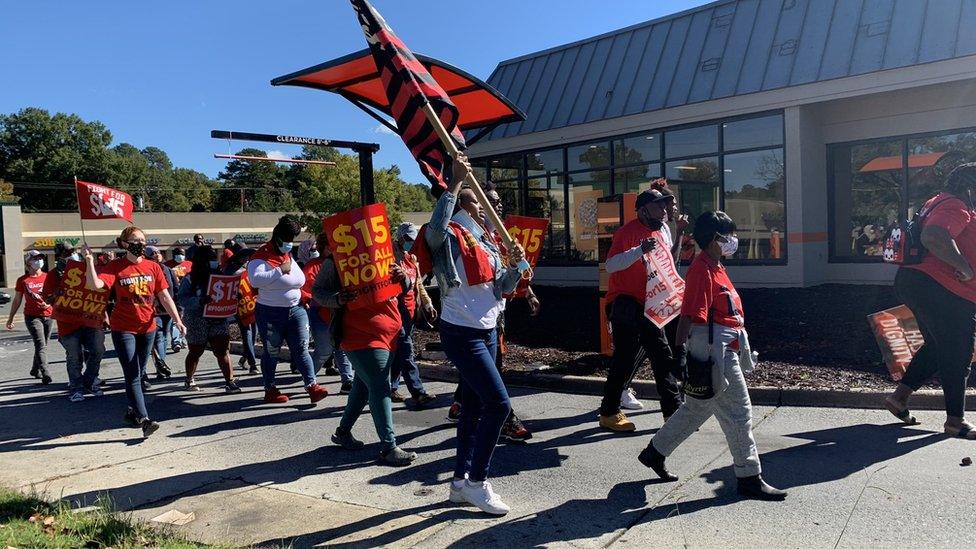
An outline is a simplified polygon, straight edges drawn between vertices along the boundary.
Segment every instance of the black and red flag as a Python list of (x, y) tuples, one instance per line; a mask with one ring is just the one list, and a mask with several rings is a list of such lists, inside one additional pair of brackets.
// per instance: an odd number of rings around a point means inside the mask
[(448, 170), (452, 161), (437, 133), (424, 114), (423, 105), (429, 103), (461, 151), (466, 148), (465, 140), (457, 126), (460, 113), (447, 94), (424, 66), (405, 45), (367, 0), (351, 0), (383, 83), (393, 116), (400, 136), (418, 162), (423, 173), (431, 181), (433, 195), (437, 196), (447, 188), (444, 171)]

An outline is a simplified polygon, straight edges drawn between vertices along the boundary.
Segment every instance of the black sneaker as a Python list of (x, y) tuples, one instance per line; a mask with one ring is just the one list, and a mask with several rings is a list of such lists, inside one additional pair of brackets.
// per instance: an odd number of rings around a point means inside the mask
[(350, 431), (345, 431), (338, 427), (331, 437), (332, 442), (346, 450), (356, 450), (361, 448), (365, 445), (363, 442), (355, 438)]
[(787, 492), (775, 488), (766, 483), (759, 474), (755, 476), (739, 478), (737, 480), (737, 493), (745, 498), (766, 501), (783, 501), (787, 496)]
[(229, 394), (238, 394), (242, 392), (241, 388), (237, 384), (235, 380), (229, 380), (225, 385), (225, 392)]
[(532, 434), (522, 423), (518, 417), (512, 414), (509, 420), (504, 425), (500, 434), (501, 439), (511, 442), (525, 442), (532, 438)]
[(658, 476), (662, 480), (666, 482), (673, 482), (678, 480), (678, 477), (672, 474), (667, 470), (665, 462), (666, 458), (660, 453), (656, 449), (650, 442), (645, 449), (639, 454), (638, 459), (644, 466), (652, 469)]
[(343, 395), (347, 395), (351, 393), (353, 385), (352, 381), (342, 382), (339, 394)]
[(246, 357), (242, 356), (239, 360), (238, 363), (238, 367), (243, 370), (247, 370), (247, 361)]
[(166, 363), (162, 360), (158, 360), (155, 364), (157, 378), (162, 378), (167, 379), (172, 376), (172, 372)]
[(123, 419), (132, 427), (140, 427), (142, 422), (141, 421), (137, 414), (132, 408), (128, 408), (125, 414)]
[(408, 465), (414, 461), (417, 457), (416, 453), (403, 450), (398, 447), (394, 447), (386, 451), (385, 451), (380, 454), (380, 460), (386, 464), (399, 467)]
[(326, 367), (324, 371), (325, 375), (332, 376), (339, 376), (340, 374), (339, 370), (333, 366), (330, 365)]
[(148, 437), (159, 429), (160, 425), (156, 422), (147, 418), (142, 420), (141, 425), (142, 431), (144, 437)]
[(38, 379), (41, 377), (39, 369), (36, 367), (32, 367), (29, 374), (32, 377)]
[(48, 374), (44, 373), (41, 378), (41, 382), (44, 386), (45, 385), (52, 383), (52, 379)]

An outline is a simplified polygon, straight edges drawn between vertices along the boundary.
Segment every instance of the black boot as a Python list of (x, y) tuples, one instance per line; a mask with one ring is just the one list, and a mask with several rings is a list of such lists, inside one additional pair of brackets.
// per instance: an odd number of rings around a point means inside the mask
[(160, 379), (168, 379), (172, 376), (172, 372), (164, 360), (161, 359), (156, 361), (155, 365), (157, 378)]
[(667, 482), (677, 481), (678, 477), (670, 473), (667, 469), (665, 463), (665, 456), (656, 450), (651, 442), (639, 455), (638, 459), (643, 465), (651, 469), (663, 480)]
[(749, 499), (754, 499), (768, 501), (781, 501), (786, 498), (787, 492), (775, 488), (766, 483), (759, 474), (754, 476), (737, 478), (737, 491), (739, 495)]

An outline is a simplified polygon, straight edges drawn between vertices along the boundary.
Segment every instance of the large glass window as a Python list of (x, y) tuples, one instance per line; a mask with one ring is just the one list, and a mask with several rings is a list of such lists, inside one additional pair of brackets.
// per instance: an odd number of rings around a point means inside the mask
[(611, 162), (609, 143), (607, 140), (568, 147), (567, 153), (568, 171), (587, 170), (609, 167)]
[(670, 185), (677, 193), (680, 212), (687, 215), (692, 223), (687, 229), (689, 235), (693, 230), (693, 222), (702, 212), (720, 209), (720, 179), (718, 157), (706, 157), (701, 158), (670, 162), (666, 163), (666, 175)]
[(489, 177), (492, 181), (517, 180), (521, 177), (522, 163), (522, 155), (518, 154), (495, 158), (491, 159), (489, 163), (490, 169)]
[(833, 166), (833, 256), (840, 258), (881, 258), (884, 238), (888, 230), (898, 221), (904, 183), (903, 140), (892, 140), (834, 147), (832, 152)]
[(563, 172), (563, 148), (544, 151), (540, 151), (526, 155), (527, 163), (528, 177), (531, 178), (537, 176)]
[(661, 159), (661, 134), (657, 133), (642, 135), (622, 139), (614, 141), (614, 161), (617, 166), (648, 162), (655, 162)]
[(665, 144), (666, 156), (671, 158), (710, 154), (718, 152), (718, 126), (710, 125), (670, 131), (665, 133)]
[(528, 179), (528, 196), (524, 214), (528, 216), (546, 218), (550, 220), (549, 231), (543, 246), (542, 259), (549, 260), (566, 259), (566, 206), (564, 196), (565, 177), (560, 176), (550, 176), (542, 178)]
[(775, 260), (783, 258), (783, 237), (785, 233), (785, 186), (783, 150), (778, 148), (768, 150), (724, 155), (724, 173), (725, 211), (736, 223), (740, 245), (734, 259), (745, 260)]
[(912, 216), (927, 200), (939, 192), (943, 187), (946, 175), (956, 166), (962, 163), (976, 161), (976, 132), (964, 132), (908, 139), (908, 165), (909, 169), (908, 194), (908, 217)]
[(734, 150), (749, 149), (778, 146), (783, 145), (783, 119), (781, 114), (767, 117), (753, 118), (727, 122), (723, 124), (723, 148), (726, 152)]
[(622, 168), (618, 168), (614, 170), (615, 191), (617, 194), (628, 193), (637, 193), (650, 188), (650, 182), (654, 179), (661, 177), (661, 165), (656, 163)]

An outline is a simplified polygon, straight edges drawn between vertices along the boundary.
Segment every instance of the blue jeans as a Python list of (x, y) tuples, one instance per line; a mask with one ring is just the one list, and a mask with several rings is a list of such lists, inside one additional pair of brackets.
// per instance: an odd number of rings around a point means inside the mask
[(97, 381), (100, 369), (100, 362), (104, 353), (104, 333), (100, 328), (82, 327), (67, 335), (59, 335), (59, 340), (66, 352), (66, 364), (69, 381), (69, 392), (73, 393), (85, 390), (92, 390), (94, 385)]
[(401, 375), (411, 395), (417, 398), (427, 393), (420, 378), (419, 368), (415, 360), (412, 336), (414, 321), (406, 307), (399, 307), (402, 323), (398, 338), (398, 342), (390, 372), (391, 382), (391, 390), (395, 391), (399, 388)]
[(454, 325), (441, 320), (440, 325), (441, 340), (444, 351), (459, 373), (463, 406), (457, 430), (457, 453), (454, 477), (461, 480), (466, 472), (474, 483), (487, 479), (491, 458), (502, 428), (511, 410), (509, 395), (495, 366), (497, 339), (495, 330), (477, 329)]
[(156, 317), (156, 325), (157, 329), (154, 338), (154, 345), (157, 355), (160, 360), (165, 360), (166, 356), (166, 349), (167, 337), (172, 335), (173, 324), (172, 317), (167, 315)]
[(309, 321), (306, 309), (299, 305), (288, 307), (272, 307), (258, 303), (256, 307), (256, 323), (264, 345), (261, 360), (261, 367), (265, 390), (275, 387), (275, 376), (279, 351), (283, 343), (287, 343), (291, 354), (291, 360), (302, 376), (306, 387), (316, 383), (314, 368), (308, 349), (309, 341)]
[(255, 345), (257, 333), (255, 325), (248, 325), (244, 324), (237, 318), (237, 323), (240, 330), (243, 346), (242, 354), (248, 364), (252, 366), (256, 364), (257, 360), (255, 352)]
[(149, 418), (142, 389), (141, 380), (150, 356), (154, 333), (137, 334), (126, 332), (112, 331), (112, 340), (123, 371), (125, 382), (125, 390), (129, 408), (133, 409), (140, 418)]
[(312, 353), (312, 359), (316, 375), (330, 356), (334, 356), (334, 363), (339, 372), (342, 383), (352, 382), (354, 376), (352, 363), (346, 353), (340, 349), (335, 348), (330, 331), (330, 326), (321, 319), (315, 307), (308, 310), (309, 321), (312, 338), (315, 343), (315, 347)]

